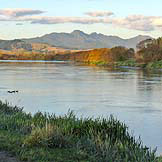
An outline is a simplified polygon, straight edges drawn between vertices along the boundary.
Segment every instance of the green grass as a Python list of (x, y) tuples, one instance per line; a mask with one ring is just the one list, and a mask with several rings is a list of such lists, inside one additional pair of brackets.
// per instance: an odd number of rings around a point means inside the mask
[(138, 67), (144, 69), (162, 69), (162, 59), (161, 61), (157, 61), (145, 63), (139, 63), (134, 59), (129, 59), (129, 60), (114, 62), (115, 63), (110, 63), (102, 61), (94, 62), (90, 62), (89, 64), (100, 66), (111, 66), (120, 67), (124, 66), (133, 67)]
[(120, 61), (114, 63), (116, 67), (117, 66), (128, 66), (133, 67), (137, 67), (140, 65), (133, 59), (128, 59), (130, 60)]
[(162, 60), (160, 61), (149, 62), (146, 66), (146, 68), (151, 69), (162, 69)]
[(109, 65), (109, 63), (105, 61), (90, 61), (92, 62), (88, 62), (88, 64), (93, 65), (101, 66), (105, 66)]
[(112, 62), (110, 63), (109, 61), (109, 63), (104, 61), (89, 62), (90, 65), (103, 66), (119, 67), (125, 66), (132, 67), (139, 67), (144, 68), (143, 64), (138, 63), (135, 59), (130, 59), (122, 61)]
[(0, 102), (0, 150), (8, 151), (10, 152), (21, 160), (25, 161), (50, 162), (56, 161), (57, 162), (73, 162), (77, 161), (86, 162), (137, 162), (155, 162), (159, 161), (155, 154), (155, 151), (153, 151), (144, 146), (140, 140), (136, 140), (134, 137), (129, 134), (127, 126), (123, 123), (119, 121), (112, 116), (106, 119), (102, 118), (93, 119), (91, 118), (84, 118), (78, 119), (72, 112), (68, 112), (66, 115), (62, 116), (51, 115), (46, 113), (44, 114), (39, 112), (34, 115), (28, 114), (21, 109), (17, 107), (12, 107), (5, 103)]

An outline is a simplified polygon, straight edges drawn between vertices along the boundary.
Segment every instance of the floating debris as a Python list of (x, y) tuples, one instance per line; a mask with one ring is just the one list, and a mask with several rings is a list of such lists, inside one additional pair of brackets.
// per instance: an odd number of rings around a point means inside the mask
[(14, 91), (6, 91), (9, 93), (18, 93), (20, 91), (16, 90), (12, 90)]

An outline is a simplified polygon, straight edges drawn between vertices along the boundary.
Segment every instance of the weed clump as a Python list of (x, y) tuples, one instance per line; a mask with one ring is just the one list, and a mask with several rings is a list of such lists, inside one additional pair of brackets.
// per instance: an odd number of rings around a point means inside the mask
[(72, 145), (72, 141), (71, 138), (63, 134), (62, 130), (56, 126), (52, 126), (51, 124), (47, 124), (46, 126), (42, 128), (38, 127), (33, 128), (30, 135), (27, 136), (24, 141), (24, 145), (28, 146), (29, 147), (38, 146), (54, 148), (67, 148), (71, 146)]

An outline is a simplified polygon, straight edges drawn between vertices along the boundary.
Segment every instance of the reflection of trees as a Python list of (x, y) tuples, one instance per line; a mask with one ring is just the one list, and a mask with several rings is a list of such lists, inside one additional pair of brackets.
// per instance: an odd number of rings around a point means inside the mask
[(137, 70), (137, 74), (136, 83), (137, 96), (142, 100), (146, 101), (146, 99), (149, 103), (155, 99), (157, 99), (161, 96), (157, 96), (159, 93), (160, 95), (160, 93), (162, 89), (161, 85), (162, 77), (162, 72), (155, 71), (141, 70)]
[(144, 78), (144, 76), (147, 80), (148, 79), (150, 78), (150, 79), (154, 77), (161, 77), (162, 75), (162, 71), (156, 70), (140, 69), (138, 70), (137, 71), (137, 75), (140, 77)]
[(109, 67), (93, 67), (93, 68), (92, 70), (97, 73), (106, 73), (104, 74), (108, 76), (112, 79), (128, 79), (130, 76), (131, 74), (132, 76), (131, 71), (130, 69), (119, 68)]

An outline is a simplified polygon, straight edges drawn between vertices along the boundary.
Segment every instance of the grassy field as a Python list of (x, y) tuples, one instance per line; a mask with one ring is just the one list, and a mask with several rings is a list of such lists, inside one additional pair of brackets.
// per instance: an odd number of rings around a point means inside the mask
[(155, 152), (144, 146), (141, 141), (136, 139), (128, 133), (128, 129), (126, 125), (115, 119), (111, 116), (107, 119), (100, 118), (96, 119), (87, 118), (81, 119), (76, 118), (74, 114), (70, 112), (63, 116), (59, 116), (47, 114), (48, 113), (43, 114), (39, 112), (34, 115), (28, 114), (21, 109), (17, 107), (12, 107), (5, 103), (0, 102), (0, 151), (7, 151), (13, 154), (14, 156), (23, 161), (50, 162), (56, 161), (57, 162), (102, 162), (156, 162), (161, 160), (156, 157)]

